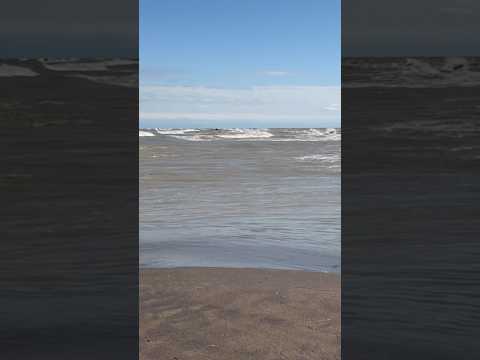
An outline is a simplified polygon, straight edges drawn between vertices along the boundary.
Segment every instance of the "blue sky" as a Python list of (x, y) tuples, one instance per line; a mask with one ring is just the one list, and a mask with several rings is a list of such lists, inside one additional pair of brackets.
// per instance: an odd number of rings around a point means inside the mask
[(340, 0), (140, 0), (140, 127), (296, 127), (307, 127), (340, 126)]

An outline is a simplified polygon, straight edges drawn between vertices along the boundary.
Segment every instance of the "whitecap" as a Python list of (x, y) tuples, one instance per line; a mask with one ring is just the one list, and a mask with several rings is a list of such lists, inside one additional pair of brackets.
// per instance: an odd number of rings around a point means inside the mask
[(141, 130), (139, 130), (139, 137), (145, 137), (156, 136), (153, 133)]
[(155, 130), (158, 134), (167, 135), (182, 135), (188, 133), (201, 131), (198, 129), (181, 129), (163, 128), (156, 128)]
[(217, 137), (225, 139), (245, 139), (266, 138), (270, 138), (274, 136), (273, 134), (265, 129), (240, 129), (236, 128), (234, 129), (227, 129), (228, 133), (215, 135)]
[(332, 163), (340, 161), (340, 154), (315, 154), (313, 155), (307, 155), (299, 157), (296, 157), (295, 160), (302, 161), (320, 161), (330, 163)]
[(313, 128), (308, 129), (299, 129), (294, 132), (290, 133), (288, 137), (272, 139), (272, 141), (287, 142), (294, 141), (304, 142), (327, 141), (337, 141), (341, 140), (341, 133), (334, 128), (319, 129)]

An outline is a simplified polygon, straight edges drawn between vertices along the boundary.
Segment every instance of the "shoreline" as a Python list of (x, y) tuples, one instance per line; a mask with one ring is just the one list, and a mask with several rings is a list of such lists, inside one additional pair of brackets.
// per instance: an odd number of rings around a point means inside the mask
[(139, 272), (147, 271), (168, 270), (184, 270), (199, 269), (222, 270), (244, 270), (277, 271), (285, 271), (313, 273), (328, 274), (335, 275), (341, 278), (341, 270), (335, 271), (324, 271), (316, 270), (308, 268), (284, 268), (262, 267), (224, 266), (197, 266), (193, 265), (191, 266), (174, 266), (166, 267), (144, 266), (139, 266)]
[(227, 268), (190, 268), (140, 268), (140, 358), (144, 360), (163, 358), (181, 360), (198, 359), (223, 360), (252, 359), (340, 359), (340, 274), (298, 270)]

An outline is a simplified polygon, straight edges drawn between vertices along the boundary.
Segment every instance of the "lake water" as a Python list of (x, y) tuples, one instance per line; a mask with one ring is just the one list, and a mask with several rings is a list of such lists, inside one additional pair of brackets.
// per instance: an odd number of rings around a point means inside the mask
[(212, 266), (299, 269), (315, 271), (340, 272), (340, 129), (308, 129), (145, 129), (140, 132), (140, 261), (141, 267)]

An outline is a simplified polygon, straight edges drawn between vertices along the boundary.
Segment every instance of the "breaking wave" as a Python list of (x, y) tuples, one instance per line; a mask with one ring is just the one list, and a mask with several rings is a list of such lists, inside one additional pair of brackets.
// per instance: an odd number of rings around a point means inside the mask
[(226, 139), (245, 139), (266, 138), (270, 138), (274, 136), (273, 134), (266, 130), (252, 129), (240, 129), (236, 128), (238, 129), (231, 129), (226, 133), (217, 135), (218, 137)]
[(337, 154), (317, 154), (313, 155), (308, 155), (294, 158), (297, 160), (304, 161), (320, 161), (331, 162), (335, 162), (340, 160), (340, 156)]
[(197, 129), (177, 129), (171, 128), (165, 129), (157, 128), (155, 129), (156, 133), (164, 135), (183, 135), (187, 133), (196, 132), (201, 130)]
[(152, 133), (147, 131), (139, 130), (139, 137), (147, 137), (156, 136)]
[(328, 169), (337, 170), (341, 168), (341, 157), (339, 152), (334, 153), (329, 153), (319, 154), (307, 155), (293, 158), (297, 161), (303, 163), (314, 163)]
[(271, 140), (274, 141), (287, 141), (285, 142), (294, 141), (306, 141), (304, 142), (313, 141), (337, 141), (341, 140), (341, 134), (340, 129), (330, 128), (323, 128), (325, 129), (317, 128), (313, 128), (309, 129), (291, 129), (290, 136), (280, 137)]
[(238, 128), (222, 129), (186, 129), (164, 128), (157, 128), (153, 129), (147, 129), (141, 130), (152, 134), (146, 136), (164, 136), (177, 139), (189, 141), (225, 141), (229, 140), (236, 141), (286, 141), (303, 141), (307, 142), (322, 141), (337, 141), (341, 140), (341, 130), (333, 128), (313, 128), (283, 129), (279, 128), (263, 129), (242, 129)]

